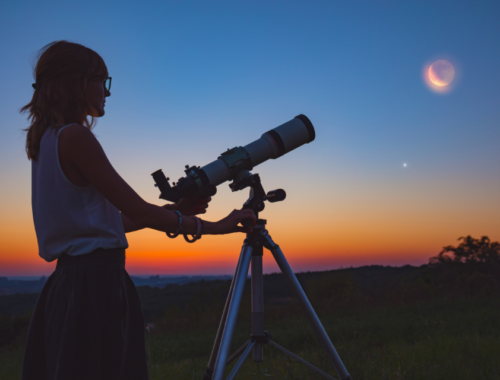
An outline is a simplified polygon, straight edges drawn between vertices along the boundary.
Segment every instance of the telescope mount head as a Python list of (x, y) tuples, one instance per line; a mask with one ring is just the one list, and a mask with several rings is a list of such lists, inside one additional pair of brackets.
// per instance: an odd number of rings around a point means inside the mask
[(252, 209), (258, 219), (258, 213), (264, 210), (265, 206), (264, 200), (272, 203), (282, 201), (286, 198), (286, 193), (283, 189), (279, 189), (266, 193), (263, 188), (259, 174), (252, 174), (248, 171), (244, 171), (237, 176), (237, 177), (229, 186), (233, 192), (245, 189), (245, 188), (250, 187), (250, 196), (243, 206), (244, 209)]

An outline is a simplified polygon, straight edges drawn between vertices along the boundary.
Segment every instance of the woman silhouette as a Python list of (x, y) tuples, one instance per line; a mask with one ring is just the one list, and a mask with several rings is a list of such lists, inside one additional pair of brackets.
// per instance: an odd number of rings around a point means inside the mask
[(256, 220), (252, 210), (235, 210), (218, 222), (203, 221), (192, 215), (205, 213), (210, 199), (183, 199), (178, 204), (161, 207), (145, 202), (115, 171), (91, 130), (95, 123), (95, 118), (104, 116), (105, 101), (110, 95), (111, 79), (103, 59), (94, 51), (79, 44), (56, 40), (41, 49), (34, 72), (35, 81), (33, 98), (20, 112), (27, 112), (31, 124), (27, 130), (26, 148), (28, 157), (32, 162), (32, 209), (40, 256), (47, 261), (57, 260), (56, 270), (49, 278), (39, 297), (29, 327), (23, 366), (22, 380), (127, 379), (141, 380), (148, 379), (144, 339), (144, 324), (137, 292), (125, 269), (125, 250), (128, 246), (125, 233), (145, 228), (150, 228), (172, 234), (191, 234), (199, 238), (203, 234), (223, 234), (249, 231), (237, 225), (244, 219)]

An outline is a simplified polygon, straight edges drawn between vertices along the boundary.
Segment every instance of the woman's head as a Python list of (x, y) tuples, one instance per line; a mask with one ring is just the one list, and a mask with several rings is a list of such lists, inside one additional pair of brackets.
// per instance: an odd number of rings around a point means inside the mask
[(92, 129), (95, 123), (95, 117), (103, 116), (105, 98), (111, 94), (103, 87), (103, 82), (108, 76), (108, 70), (102, 58), (94, 51), (82, 45), (65, 41), (55, 41), (45, 46), (39, 51), (37, 61), (34, 69), (35, 89), (31, 102), (22, 108), (20, 112), (28, 112), (31, 125), (27, 130), (27, 139), (26, 148), (29, 159), (37, 159), (41, 138), (48, 127), (59, 128), (66, 124), (77, 123)]

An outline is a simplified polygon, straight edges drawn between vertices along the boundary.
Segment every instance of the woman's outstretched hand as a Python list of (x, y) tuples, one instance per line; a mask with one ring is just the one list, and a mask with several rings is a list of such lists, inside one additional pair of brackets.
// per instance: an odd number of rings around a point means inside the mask
[(246, 227), (237, 225), (243, 220), (248, 219), (252, 221), (254, 226), (257, 220), (253, 210), (245, 209), (240, 210), (234, 210), (226, 217), (217, 222), (213, 223), (212, 231), (207, 231), (207, 233), (216, 235), (223, 234), (227, 234), (237, 232), (243, 232), (247, 233), (252, 232), (252, 227)]

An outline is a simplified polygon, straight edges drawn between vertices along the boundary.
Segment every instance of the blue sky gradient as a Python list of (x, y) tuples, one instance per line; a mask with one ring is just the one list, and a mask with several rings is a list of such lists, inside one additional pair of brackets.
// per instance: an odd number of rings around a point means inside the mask
[[(289, 194), (288, 204), (276, 206), (276, 215), (292, 207), (312, 224), (321, 213), (320, 223), (341, 224), (353, 213), (368, 220), (390, 217), (384, 210), (400, 210), (401, 216), (396, 228), (414, 229), (413, 239), (429, 239), (429, 250), (422, 249), (421, 259), (413, 258), (407, 262), (418, 263), (464, 234), (488, 234), (499, 239), (498, 225), (500, 182), (500, 74), (499, 2), (431, 1), (406, 2), (264, 1), (63, 2), (3, 1), (0, 6), (0, 125), (0, 208), (5, 222), (34, 236), (30, 207), (30, 164), (23, 151), (25, 119), (17, 110), (30, 100), (33, 89), (30, 62), (36, 51), (49, 42), (63, 38), (86, 45), (102, 55), (113, 78), (112, 95), (106, 103), (106, 115), (94, 130), (117, 171), (147, 200), (155, 203), (158, 195), (149, 174), (159, 168), (172, 178), (179, 178), (185, 164), (205, 165), (227, 148), (252, 142), (264, 132), (302, 113), (309, 117), (317, 130), (317, 140), (275, 161), (257, 167), (267, 189), (283, 186)], [(448, 95), (430, 92), (421, 77), (424, 64), (442, 58), (451, 60), (457, 71), (456, 86)], [(213, 204), (212, 221), (242, 203), (246, 195), (231, 195), (225, 184)], [(443, 215), (443, 232), (438, 239), (423, 227), (438, 215)], [(283, 223), (299, 232), (298, 222), (288, 222), (292, 214), (287, 210)], [(359, 239), (371, 239), (361, 231), (369, 225), (359, 224)], [(0, 259), (13, 251), (0, 248)], [(465, 222), (452, 227), (457, 218)], [(387, 240), (392, 227), (387, 223)], [(382, 253), (382, 245), (373, 252)]]

